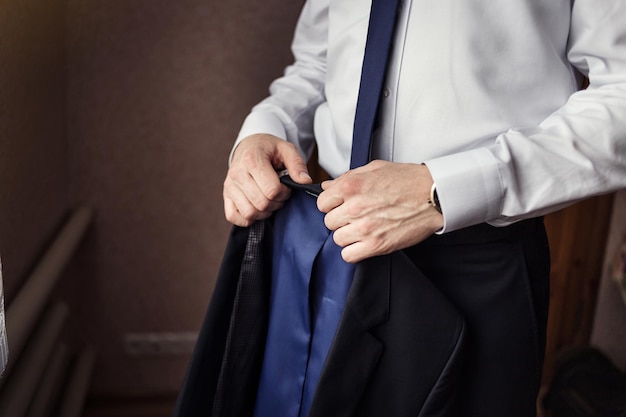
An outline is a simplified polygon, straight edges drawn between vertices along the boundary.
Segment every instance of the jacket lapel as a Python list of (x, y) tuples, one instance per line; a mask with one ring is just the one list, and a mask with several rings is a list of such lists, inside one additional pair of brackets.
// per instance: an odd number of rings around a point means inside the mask
[(339, 417), (352, 415), (375, 369), (383, 349), (383, 344), (369, 330), (387, 321), (389, 314), (390, 279), (390, 256), (383, 256), (366, 260), (357, 265), (353, 282), (348, 297), (345, 309), (319, 381), (309, 416), (314, 417), (326, 417), (330, 415)]

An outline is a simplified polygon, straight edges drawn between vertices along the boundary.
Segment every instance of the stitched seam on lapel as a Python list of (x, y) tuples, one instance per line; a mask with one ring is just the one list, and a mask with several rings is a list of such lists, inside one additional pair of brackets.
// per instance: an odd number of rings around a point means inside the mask
[(391, 267), (393, 254), (368, 259), (357, 264), (353, 282), (348, 295), (346, 306), (351, 308), (356, 318), (364, 328), (370, 329), (384, 322), (388, 321), (390, 312), (391, 284)]
[(444, 378), (451, 379), (454, 377), (454, 372), (451, 368), (454, 366), (458, 366), (460, 361), (462, 358), (457, 359), (453, 364), (451, 359), (455, 357), (463, 354), (462, 349), (463, 343), (462, 343), (465, 337), (466, 327), (465, 322), (463, 321), (454, 347), (449, 354), (447, 361), (439, 376), (431, 388), (418, 417), (429, 416), (434, 412), (438, 412), (442, 405), (450, 407), (450, 398), (443, 399), (439, 398), (439, 404), (437, 404), (437, 399), (434, 399), (435, 394), (435, 390)]
[[(347, 417), (354, 416), (369, 383), (377, 367), (384, 350), (383, 343), (366, 328), (362, 324), (352, 308), (346, 306), (343, 319), (345, 321), (343, 331), (339, 331), (334, 340), (323, 368), (308, 417), (335, 416)], [(347, 372), (345, 360), (349, 360), (348, 367)], [(340, 389), (336, 389), (339, 382)], [(330, 388), (331, 384), (334, 388)]]

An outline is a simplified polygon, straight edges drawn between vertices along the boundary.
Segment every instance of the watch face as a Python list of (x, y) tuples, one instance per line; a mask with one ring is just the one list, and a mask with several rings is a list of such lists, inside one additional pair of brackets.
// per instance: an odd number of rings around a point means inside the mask
[(442, 212), (440, 207), (439, 200), (435, 183), (434, 182), (431, 188), (430, 193), (428, 204), (432, 206), (440, 213)]

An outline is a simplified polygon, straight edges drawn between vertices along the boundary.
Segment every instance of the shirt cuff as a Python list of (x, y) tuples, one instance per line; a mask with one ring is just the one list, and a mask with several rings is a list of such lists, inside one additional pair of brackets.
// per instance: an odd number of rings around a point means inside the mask
[(497, 159), (486, 149), (482, 148), (433, 159), (425, 162), (437, 187), (437, 192), (444, 219), (444, 227), (437, 233), (441, 234), (491, 220), (499, 216), (503, 199), (503, 190), (500, 179)]
[(274, 113), (267, 111), (254, 111), (248, 115), (244, 121), (236, 140), (230, 153), (229, 158), (229, 166), (234, 152), (234, 151), (241, 141), (247, 137), (254, 134), (269, 134), (285, 140), (287, 137), (285, 128), (280, 118)]

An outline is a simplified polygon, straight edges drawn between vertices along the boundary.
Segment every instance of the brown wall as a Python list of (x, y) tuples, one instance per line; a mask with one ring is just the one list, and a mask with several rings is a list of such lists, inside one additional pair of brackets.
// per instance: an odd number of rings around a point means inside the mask
[(67, 187), (67, 173), (65, 46), (65, 22), (63, 1), (18, 0), (0, 0), (0, 254), (2, 256), (6, 302), (10, 303), (28, 273), (31, 266), (66, 213), (68, 196)]
[(87, 202), (97, 209), (97, 219), (79, 255), (80, 264), (77, 283), (84, 298), (81, 313), (86, 339), (99, 348), (93, 395), (158, 393), (178, 390), (188, 358), (147, 357), (135, 358), (123, 354), (123, 338), (126, 333), (197, 331), (207, 304), (229, 228), (222, 214), (221, 192), (227, 157), (240, 124), (250, 107), (266, 94), (268, 84), (290, 61), (289, 42), (302, 1), (186, 0), (69, 0), (67, 6), (68, 87), (70, 200), (74, 203)]
[(73, 306), (72, 328), (81, 329), (80, 339), (96, 346), (99, 354), (93, 387), (95, 395), (150, 394), (177, 390), (188, 358), (130, 358), (122, 352), (125, 333), (197, 330), (206, 307), (229, 227), (222, 216), (221, 189), (228, 153), (238, 127), (249, 108), (266, 94), (267, 85), (291, 59), (288, 44), (301, 2), (255, 2), (204, 0), (119, 0), (53, 0), (45, 2), (0, 0), (0, 253), (3, 259), (5, 296), (9, 304), (37, 258), (71, 205), (82, 202), (95, 206), (97, 220), (61, 286), (60, 296), (68, 297), (78, 290), (82, 300)]

